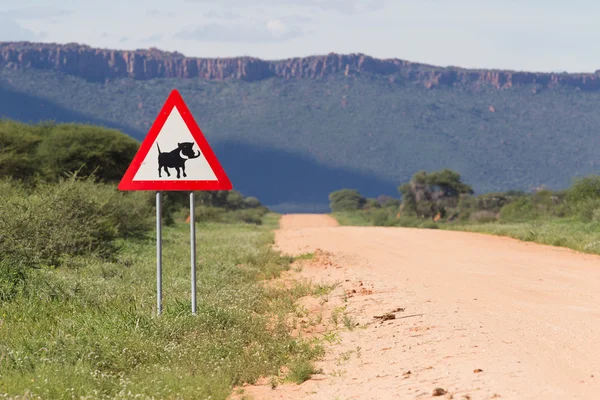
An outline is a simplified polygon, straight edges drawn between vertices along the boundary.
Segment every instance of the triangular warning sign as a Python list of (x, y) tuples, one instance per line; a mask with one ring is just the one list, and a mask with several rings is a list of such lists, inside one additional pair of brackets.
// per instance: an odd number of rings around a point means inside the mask
[(232, 186), (227, 176), (178, 91), (173, 89), (156, 119), (118, 186), (118, 190), (192, 191), (213, 190), (231, 190)]

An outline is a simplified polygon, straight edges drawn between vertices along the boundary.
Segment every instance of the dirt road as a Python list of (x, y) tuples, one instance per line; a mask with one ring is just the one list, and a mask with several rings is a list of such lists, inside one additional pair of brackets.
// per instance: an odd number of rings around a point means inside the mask
[[(305, 267), (302, 274), (314, 280), (342, 282), (343, 290), (352, 294), (342, 302), (348, 314), (360, 325), (352, 330), (342, 330), (340, 343), (330, 346), (326, 359), (319, 363), (324, 372), (301, 385), (284, 385), (274, 389), (258, 388), (253, 392), (256, 399), (405, 399), (420, 398), (486, 399), (496, 397), (506, 399), (600, 399), (600, 257), (575, 253), (569, 250), (519, 242), (515, 240), (485, 235), (446, 231), (368, 227), (336, 227), (330, 216), (288, 215), (283, 217), (276, 239), (277, 246), (286, 253), (299, 254), (319, 249), (329, 253), (326, 265), (313, 264)], [(398, 308), (405, 310), (393, 312), (395, 319), (382, 322), (372, 318)], [(437, 387), (447, 392), (439, 397), (431, 396)]]

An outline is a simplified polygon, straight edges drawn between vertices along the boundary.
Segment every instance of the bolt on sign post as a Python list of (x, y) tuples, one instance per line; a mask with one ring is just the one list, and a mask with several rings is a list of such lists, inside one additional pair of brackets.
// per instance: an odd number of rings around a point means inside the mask
[(230, 181), (178, 91), (174, 89), (170, 94), (120, 182), (117, 189), (125, 191), (136, 190), (156, 191), (157, 279), (157, 315), (162, 314), (162, 236), (161, 213), (161, 191), (190, 191), (191, 286), (192, 314), (196, 314), (196, 263), (194, 191), (232, 190), (232, 185)]

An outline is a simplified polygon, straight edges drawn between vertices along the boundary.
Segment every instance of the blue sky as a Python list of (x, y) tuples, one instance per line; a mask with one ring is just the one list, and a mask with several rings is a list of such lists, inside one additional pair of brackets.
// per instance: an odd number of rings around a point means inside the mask
[(592, 72), (600, 68), (600, 2), (589, 0), (520, 0), (276, 0), (55, 0), (0, 0), (0, 41), (22, 40), (60, 43), (77, 42), (96, 47), (116, 49), (133, 49), (153, 47), (199, 57), (223, 57), (247, 55), (268, 59), (278, 59), (328, 53), (362, 53), (381, 58), (396, 58), (444, 66), (452, 65), (470, 68), (500, 68), (535, 71)]

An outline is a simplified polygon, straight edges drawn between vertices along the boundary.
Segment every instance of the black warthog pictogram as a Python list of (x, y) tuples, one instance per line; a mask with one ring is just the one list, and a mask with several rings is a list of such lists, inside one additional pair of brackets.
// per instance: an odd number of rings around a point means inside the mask
[(199, 150), (197, 154), (194, 154), (193, 146), (194, 142), (187, 142), (179, 143), (177, 148), (169, 152), (161, 152), (160, 148), (157, 141), (157, 147), (159, 152), (158, 161), (159, 166), (158, 171), (159, 177), (162, 177), (161, 172), (161, 168), (165, 170), (166, 174), (170, 177), (171, 175), (168, 170), (168, 168), (175, 168), (177, 171), (177, 178), (180, 178), (180, 168), (182, 171), (184, 177), (187, 177), (185, 170), (185, 160), (197, 158), (202, 154)]

